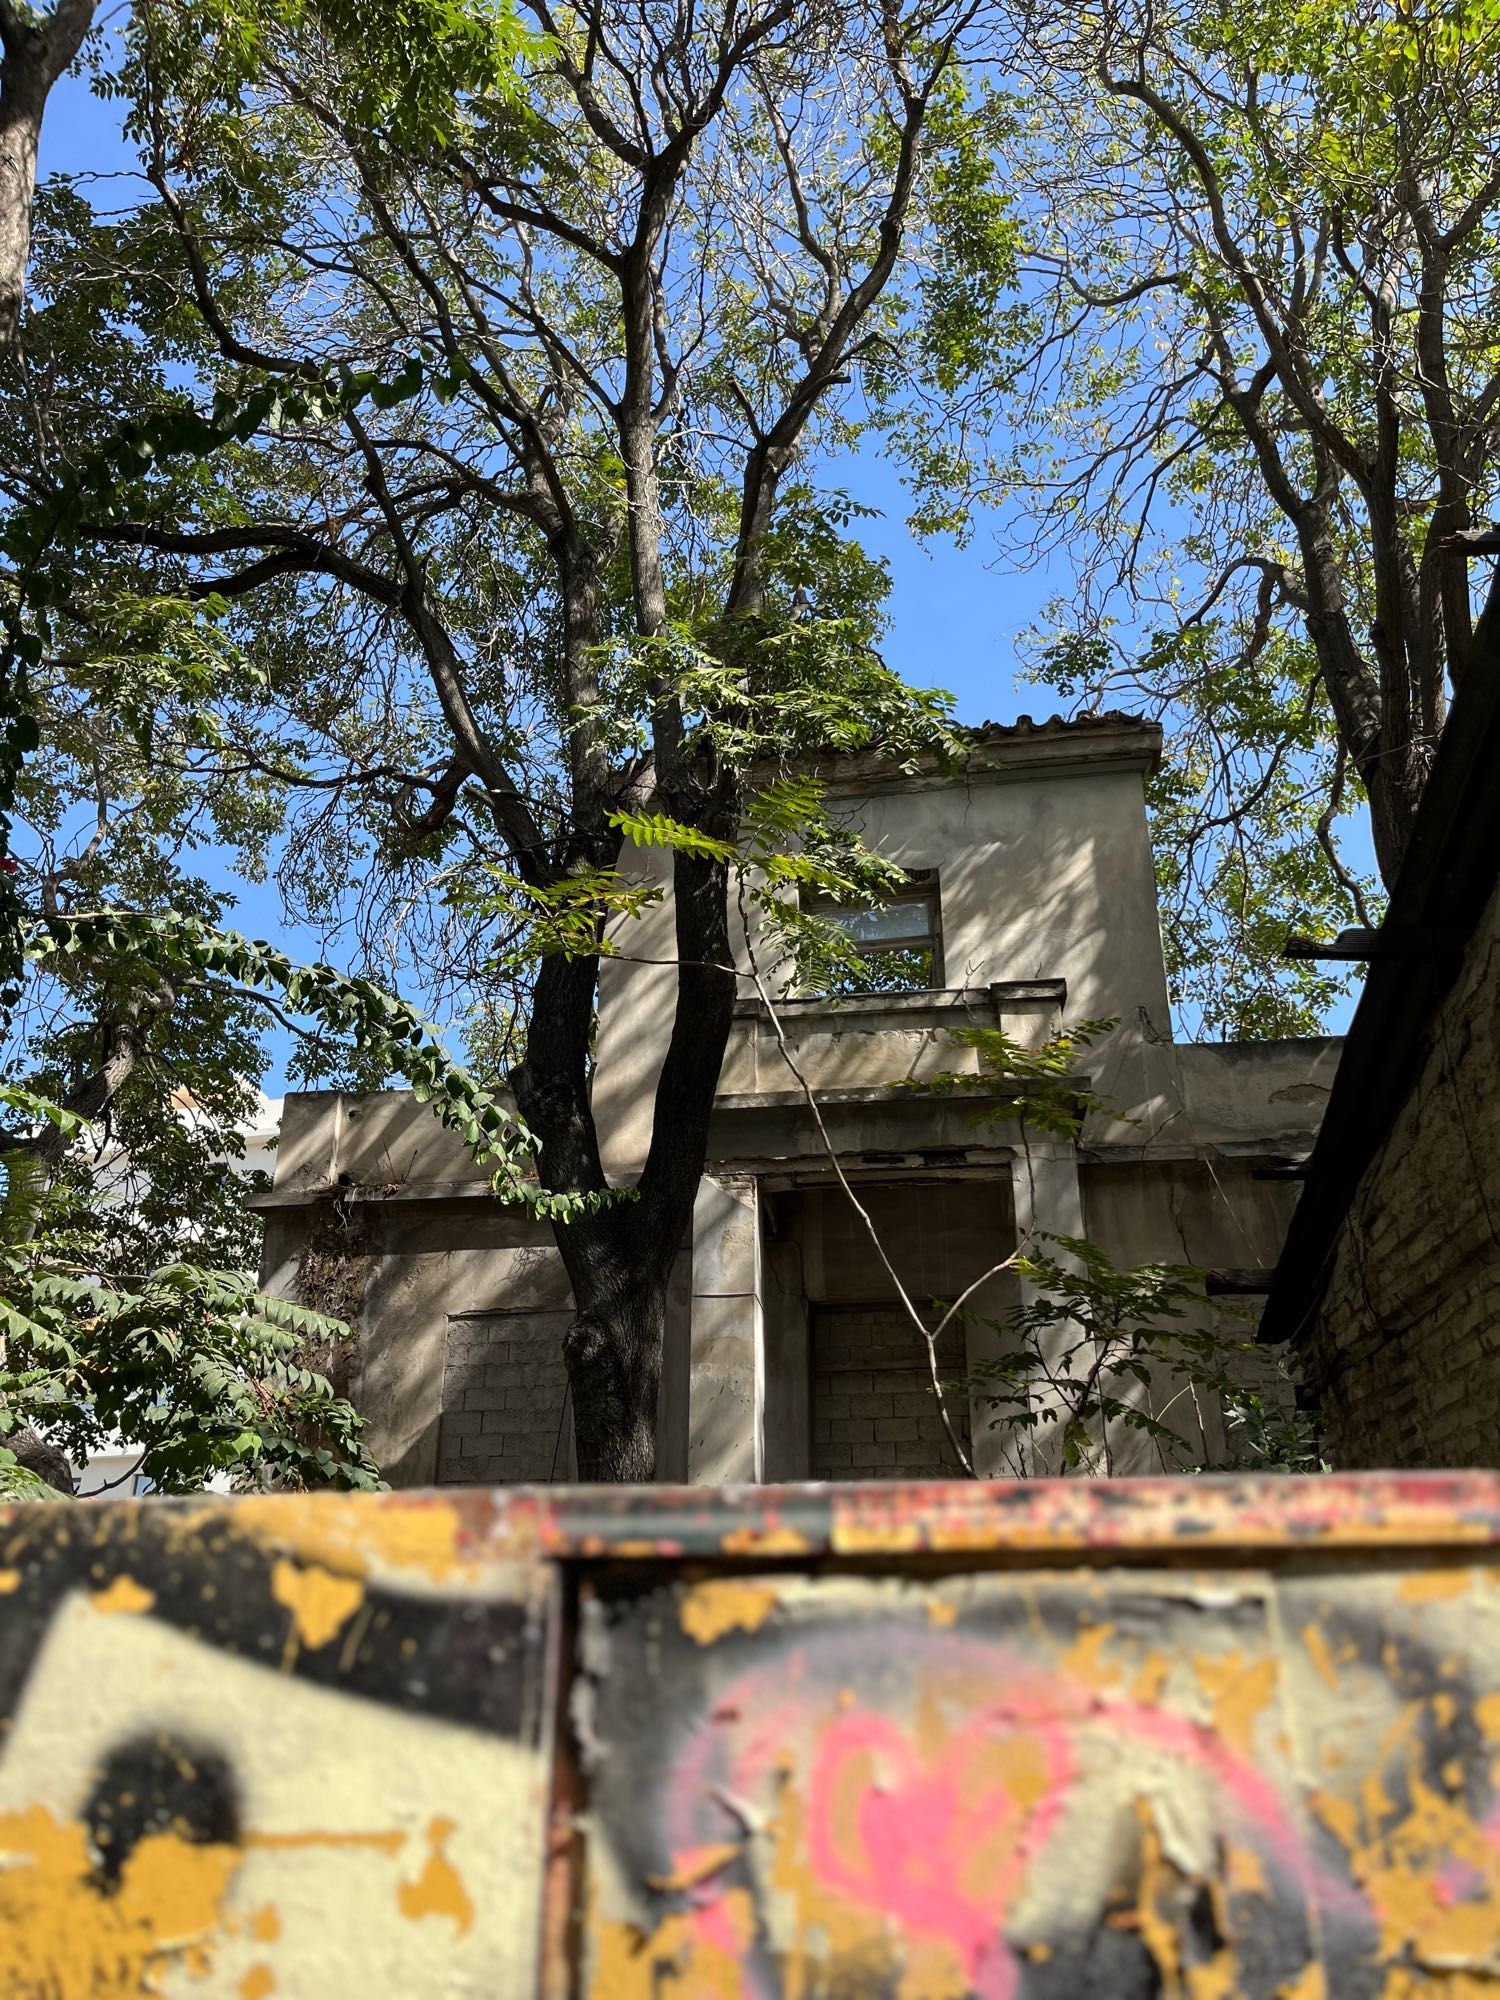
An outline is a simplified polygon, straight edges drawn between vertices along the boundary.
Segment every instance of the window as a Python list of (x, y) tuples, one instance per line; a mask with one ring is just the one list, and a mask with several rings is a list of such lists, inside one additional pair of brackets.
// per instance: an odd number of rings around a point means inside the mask
[(878, 907), (840, 905), (830, 897), (814, 896), (805, 905), (809, 912), (843, 928), (860, 962), (858, 974), (851, 970), (842, 975), (831, 990), (836, 994), (924, 991), (942, 985), (943, 974), (938, 883), (935, 869), (912, 871), (910, 882)]

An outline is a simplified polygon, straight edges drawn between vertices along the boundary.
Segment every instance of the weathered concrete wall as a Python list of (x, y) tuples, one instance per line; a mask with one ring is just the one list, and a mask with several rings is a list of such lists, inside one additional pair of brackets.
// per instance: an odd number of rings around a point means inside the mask
[[(1210, 1157), (1085, 1165), (1081, 1172), (1086, 1235), (1119, 1265), (1160, 1263), (1270, 1270), (1274, 1265), (1296, 1195), (1295, 1184), (1255, 1182), (1244, 1159)], [(1290, 1357), (1267, 1350), (1236, 1351), (1252, 1341), (1264, 1295), (1248, 1294), (1229, 1302), (1205, 1301), (1198, 1310), (1187, 1309), (1179, 1325), (1216, 1334), (1226, 1374), (1241, 1385), (1285, 1402), (1291, 1397)], [(1150, 1408), (1182, 1438), (1200, 1463), (1223, 1464), (1232, 1442), (1226, 1435), (1218, 1396), (1185, 1391), (1184, 1379), (1160, 1368), (1148, 1388), (1123, 1384), (1124, 1399)], [(1123, 1424), (1111, 1431), (1112, 1471), (1121, 1476), (1157, 1473), (1174, 1454)]]
[(273, 1192), (257, 1201), (267, 1221), (260, 1279), (268, 1290), (334, 1311), (357, 1329), (347, 1390), (366, 1419), (369, 1446), (389, 1481), (421, 1487), (438, 1477), (438, 1438), (450, 1317), (504, 1306), (533, 1314), (554, 1333), (572, 1297), (549, 1227), (490, 1195), (485, 1175), (429, 1111), (406, 1092), (388, 1090), (354, 1098), (333, 1092), (289, 1094)]
[[(1121, 729), (1039, 735), (1006, 743), (965, 773), (914, 779), (857, 767), (833, 782), (833, 801), (872, 846), (907, 868), (939, 870), (945, 989), (981, 992), (995, 982), (1064, 981), (1069, 1020), (1118, 1018), (1121, 1029), (1098, 1052), (1110, 1086), (1134, 1104), (1141, 1095), (1141, 1033), (1169, 1035), (1169, 1014), (1142, 784), (1157, 744), (1152, 731), (1127, 725)], [(675, 986), (673, 921), (668, 897), (615, 932), (620, 953), (602, 966), (595, 1106), (608, 1171), (626, 1176), (638, 1171), (648, 1145), (654, 1080), (670, 1030)], [(823, 1055), (844, 1082), (881, 1082), (928, 1067), (967, 1067), (973, 1055), (935, 1054), (933, 1021), (921, 1016), (899, 1027), (886, 1021), (886, 1047), (861, 1060), (856, 1028), (847, 1021), (836, 1029), (841, 1047)], [(790, 1080), (760, 1034), (739, 1032), (725, 1079), (725, 1091), (785, 1087)], [(629, 850), (621, 871), (665, 887), (670, 882), (670, 859), (658, 850)], [(754, 998), (752, 982), (741, 977), (741, 999)], [(741, 940), (736, 936), (737, 963), (746, 965)], [(874, 1072), (892, 1054), (897, 1067)]]
[(1321, 1389), (1331, 1448), (1340, 1466), (1500, 1464), (1500, 1124), (1500, 894), (1497, 890), (1471, 942), (1464, 970), (1444, 1002), (1421, 1075), (1361, 1182), (1340, 1232), (1321, 1310), (1305, 1341), (1309, 1376)]

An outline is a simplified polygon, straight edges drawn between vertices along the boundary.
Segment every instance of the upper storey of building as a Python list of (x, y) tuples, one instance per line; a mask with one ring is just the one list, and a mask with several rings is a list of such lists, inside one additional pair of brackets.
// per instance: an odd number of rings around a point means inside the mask
[[(1108, 1019), (1119, 1024), (1098, 1058), (1134, 1104), (1144, 1079), (1123, 1073), (1131, 1048), (1170, 1041), (1170, 1017), (1144, 788), (1162, 753), (1158, 724), (1112, 712), (1073, 720), (982, 725), (970, 732), (968, 754), (956, 765), (932, 757), (903, 762), (874, 751), (829, 756), (816, 767), (833, 810), (911, 878), (909, 888), (880, 911), (822, 909), (848, 928), (872, 973), (868, 994), (809, 995), (777, 1005), (821, 1088), (865, 1090), (978, 1063), (945, 1032), (953, 1025), (1001, 1026), (1028, 1042), (1067, 1022)], [(616, 931), (617, 956), (602, 964), (595, 1112), (610, 1169), (626, 1175), (638, 1165), (649, 1137), (652, 1087), (674, 1014), (675, 980), (669, 856), (658, 850), (630, 850), (622, 864), (627, 874), (663, 884), (663, 899)], [(743, 937), (737, 939), (741, 1008), (720, 1084), (723, 1098), (773, 1093), (794, 1083), (766, 1026)]]

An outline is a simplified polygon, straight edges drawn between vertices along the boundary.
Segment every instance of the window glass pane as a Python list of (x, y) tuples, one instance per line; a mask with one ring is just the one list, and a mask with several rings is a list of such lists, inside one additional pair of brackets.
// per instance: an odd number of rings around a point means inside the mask
[(885, 993), (927, 991), (933, 986), (933, 955), (929, 947), (869, 951), (862, 954), (858, 962), (858, 969), (850, 968), (829, 989), (832, 996), (839, 997), (862, 993)]
[(931, 914), (924, 898), (921, 902), (902, 902), (866, 910), (851, 910), (839, 913), (836, 918), (849, 932), (854, 941), (861, 944), (892, 943), (927, 939), (931, 930)]
[(816, 915), (840, 925), (858, 945), (880, 945), (924, 941), (930, 938), (933, 927), (932, 898), (926, 894), (895, 901), (877, 908), (843, 907), (820, 897), (811, 906)]

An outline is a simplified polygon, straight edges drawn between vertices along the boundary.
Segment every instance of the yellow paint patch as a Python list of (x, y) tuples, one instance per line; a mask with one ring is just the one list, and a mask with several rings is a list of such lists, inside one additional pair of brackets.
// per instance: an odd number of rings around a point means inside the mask
[(142, 1614), (149, 1611), (156, 1601), (154, 1592), (140, 1585), (131, 1577), (122, 1574), (106, 1589), (92, 1593), (91, 1603), (97, 1612), (108, 1615), (121, 1614)]
[(1450, 1600), (1462, 1595), (1472, 1582), (1472, 1572), (1465, 1568), (1440, 1568), (1411, 1575), (1403, 1579), (1398, 1588), (1398, 1597), (1405, 1602), (1421, 1604)]
[(1058, 1658), (1059, 1679), (1093, 1687), (1110, 1687), (1120, 1680), (1120, 1669), (1113, 1663), (1104, 1663), (1099, 1656), (1115, 1635), (1116, 1627), (1108, 1622), (1084, 1628), (1074, 1643)]
[(783, 1527), (762, 1529), (750, 1525), (724, 1534), (720, 1546), (726, 1555), (802, 1555), (809, 1551), (808, 1537), (798, 1531)]
[(1170, 1662), (1166, 1654), (1152, 1653), (1143, 1661), (1137, 1673), (1131, 1690), (1133, 1699), (1143, 1706), (1154, 1706), (1159, 1703), (1170, 1672)]
[(281, 1920), (275, 1905), (267, 1904), (252, 1913), (248, 1925), (248, 1935), (256, 1942), (273, 1942), (281, 1936)]
[(1481, 1731), (1490, 1741), (1500, 1740), (1500, 1692), (1483, 1695), (1474, 1703), (1474, 1717)]
[(11, 1594), (19, 1588), (21, 1580), (21, 1571), (16, 1568), (0, 1569), (0, 1594)]
[(835, 1499), (829, 1535), (829, 1546), (836, 1554), (893, 1553), (921, 1550), (925, 1548), (944, 1549), (952, 1546), (951, 1538), (943, 1535), (937, 1527), (927, 1531), (916, 1523), (865, 1523), (856, 1515), (842, 1513), (839, 1502)]
[(655, 2000), (674, 1987), (694, 2000), (742, 2000), (745, 1990), (741, 1957), (755, 1936), (755, 1914), (747, 1890), (729, 1891), (715, 1903), (716, 1931), (723, 1930), (736, 1948), (731, 1951), (704, 1935), (699, 1912), (670, 1912), (649, 1936), (633, 1924), (602, 1919), (593, 1925), (593, 1963), (589, 1991), (595, 2000)]
[(957, 1619), (958, 1607), (952, 1600), (940, 1598), (934, 1595), (929, 1598), (926, 1606), (929, 1623), (935, 1627), (944, 1628), (953, 1626)]
[(281, 1558), (272, 1567), (271, 1586), (273, 1595), (291, 1612), (297, 1637), (310, 1651), (323, 1647), (335, 1637), (364, 1600), (364, 1584), (357, 1578), (341, 1576), (315, 1565), (303, 1569)]
[(443, 1850), (457, 1823), (450, 1819), (438, 1817), (431, 1821), (427, 1830), (430, 1852), (421, 1874), (414, 1882), (401, 1882), (397, 1889), (398, 1905), (404, 1918), (417, 1920), (430, 1916), (447, 1916), (454, 1920), (457, 1936), (461, 1937), (471, 1928), (474, 1918), (474, 1906), (461, 1878)]
[(1194, 1665), (1200, 1683), (1213, 1705), (1215, 1730), (1232, 1748), (1247, 1756), (1253, 1752), (1253, 1724), (1274, 1697), (1277, 1677), (1276, 1661), (1271, 1656), (1247, 1660), (1237, 1651), (1218, 1658), (1195, 1656)]
[(59, 1821), (41, 1806), (0, 1817), (0, 1994), (48, 1996), (48, 2000), (130, 2000), (159, 1989), (160, 1976), (174, 1963), (208, 1970), (207, 1946), (221, 1922), (223, 1899), (242, 1854), (236, 1846), (189, 1843), (172, 1834), (146, 1834), (126, 1859), (116, 1893), (105, 1896), (94, 1886), (86, 1830), (77, 1822)]
[(906, 1962), (897, 1992), (897, 2000), (966, 2000), (972, 1989), (961, 1955), (951, 1941), (941, 1938), (913, 1938), (908, 1941)]
[(249, 1968), (240, 1982), (238, 1990), (239, 2000), (264, 2000), (275, 1991), (276, 1981), (270, 1967), (263, 1962), (258, 1962)]
[(1325, 1977), (1322, 1966), (1315, 1961), (1309, 1961), (1293, 1981), (1281, 1984), (1277, 1990), (1277, 2000), (1328, 2000)]
[(1327, 1641), (1320, 1628), (1314, 1624), (1310, 1623), (1303, 1628), (1301, 1635), (1304, 1647), (1314, 1667), (1330, 1691), (1337, 1692), (1340, 1684), (1338, 1670)]
[(755, 1631), (764, 1623), (776, 1606), (777, 1596), (774, 1587), (731, 1579), (714, 1579), (691, 1586), (684, 1594), (679, 1615), (682, 1630), (701, 1645), (711, 1644), (732, 1630)]
[(1231, 1894), (1253, 1894), (1269, 1900), (1270, 1892), (1261, 1856), (1253, 1848), (1232, 1843), (1228, 1848), (1226, 1858), (1225, 1885)]
[[(473, 1561), (462, 1548), (459, 1512), (449, 1503), (406, 1496), (376, 1497), (323, 1495), (285, 1495), (261, 1499), (234, 1516), (237, 1525), (274, 1553), (291, 1552), (304, 1560), (363, 1575), (373, 1567), (420, 1572), (432, 1581), (444, 1581)], [(214, 1516), (200, 1517), (204, 1527), (214, 1526)], [(196, 1524), (188, 1520), (184, 1530), (191, 1531)]]

